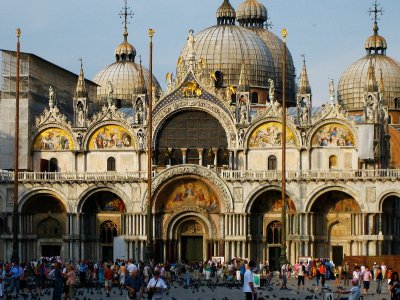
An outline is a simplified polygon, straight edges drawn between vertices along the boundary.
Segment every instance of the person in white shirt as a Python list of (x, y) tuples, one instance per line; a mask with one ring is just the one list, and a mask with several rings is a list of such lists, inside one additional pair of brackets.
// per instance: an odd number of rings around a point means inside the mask
[(352, 282), (353, 286), (349, 291), (340, 291), (337, 293), (342, 294), (350, 294), (348, 300), (360, 300), (361, 290), (359, 286), (359, 282), (358, 280), (353, 278)]
[(381, 268), (383, 279), (387, 278), (386, 277), (387, 268), (384, 262), (382, 262), (381, 267)]
[(257, 295), (257, 293), (254, 287), (254, 275), (252, 271), (253, 269), (256, 265), (254, 261), (250, 261), (246, 267), (246, 271), (244, 275), (244, 282), (242, 291), (244, 292), (246, 296), (246, 300), (255, 300)]
[(153, 273), (153, 277), (150, 279), (146, 289), (147, 294), (152, 293), (153, 293), (151, 299), (154, 300), (162, 300), (164, 292), (167, 290), (167, 286), (164, 281), (164, 280), (160, 278), (160, 273), (159, 269), (156, 268)]
[(127, 270), (130, 276), (134, 270), (137, 270), (137, 266), (135, 264), (134, 265), (132, 261), (129, 261), (127, 268)]

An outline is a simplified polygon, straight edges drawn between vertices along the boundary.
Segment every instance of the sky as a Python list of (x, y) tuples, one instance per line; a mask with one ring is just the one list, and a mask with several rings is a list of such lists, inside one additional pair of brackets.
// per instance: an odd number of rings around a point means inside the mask
[[(22, 31), (21, 42), (21, 51), (32, 53), (75, 73), (79, 73), (79, 58), (83, 58), (86, 77), (91, 80), (96, 74), (114, 61), (114, 49), (122, 40), (123, 27), (122, 20), (118, 15), (124, 5), (124, 0), (0, 0), (0, 49), (16, 50), (15, 28), (20, 27)], [(320, 105), (329, 101), (329, 80), (333, 78), (336, 85), (346, 68), (365, 55), (364, 44), (366, 38), (372, 34), (372, 17), (367, 12), (373, 4), (373, 0), (259, 0), (267, 7), (268, 15), (273, 26), (270, 30), (279, 36), (282, 28), (288, 28), (287, 44), (294, 60), (297, 76), (301, 70), (303, 53), (306, 57), (307, 68), (313, 95), (313, 105)], [(134, 14), (128, 26), (129, 35), (128, 40), (142, 57), (143, 65), (148, 67), (149, 55), (149, 39), (147, 34), (148, 28), (154, 28), (153, 73), (164, 88), (164, 79), (167, 72), (175, 72), (177, 59), (184, 45), (190, 28), (196, 32), (216, 24), (215, 12), (223, 0), (203, 0), (199, 1), (181, 0), (128, 0), (128, 4)], [(386, 38), (388, 45), (387, 55), (400, 62), (400, 22), (398, 16), (400, 9), (400, 0), (379, 0), (384, 12), (379, 21), (379, 33)], [(243, 0), (231, 0), (232, 7), (237, 8)]]

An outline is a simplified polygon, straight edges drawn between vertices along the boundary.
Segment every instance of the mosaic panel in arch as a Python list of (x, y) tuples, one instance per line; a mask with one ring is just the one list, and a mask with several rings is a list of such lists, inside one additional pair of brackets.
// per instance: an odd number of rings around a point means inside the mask
[(134, 145), (134, 140), (130, 133), (124, 128), (120, 126), (116, 125), (107, 125), (99, 128), (90, 136), (88, 148), (90, 150), (104, 150), (133, 149), (135, 144)]
[[(269, 122), (261, 125), (256, 128), (252, 133), (249, 139), (249, 148), (263, 148), (280, 146), (282, 137), (282, 124), (279, 122)], [(286, 146), (298, 146), (297, 140), (295, 136), (293, 131), (288, 127), (286, 127)]]
[(219, 202), (216, 194), (205, 182), (194, 179), (181, 179), (166, 187), (160, 194), (157, 201), (157, 210), (171, 213), (176, 209), (185, 206), (191, 207), (196, 206), (205, 209), (211, 213), (217, 213), (220, 211)]
[(74, 146), (73, 140), (71, 136), (64, 130), (60, 128), (49, 128), (42, 131), (35, 139), (33, 146), (33, 150), (39, 151), (46, 150), (58, 151), (61, 150), (73, 150)]
[(347, 146), (355, 146), (355, 139), (353, 133), (345, 126), (341, 124), (333, 123), (329, 124), (323, 126), (317, 130), (312, 139), (312, 146), (321, 147), (326, 147)]

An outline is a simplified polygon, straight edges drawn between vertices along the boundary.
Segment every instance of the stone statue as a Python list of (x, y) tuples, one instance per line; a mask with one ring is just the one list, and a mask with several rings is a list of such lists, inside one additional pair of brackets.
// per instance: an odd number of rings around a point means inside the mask
[(83, 137), (81, 133), (78, 133), (77, 137), (77, 141), (79, 148), (79, 150), (81, 150), (83, 146)]
[(186, 57), (188, 61), (192, 61), (192, 63), (194, 63), (195, 55), (194, 44), (195, 46), (194, 31), (192, 28), (190, 31), (189, 29), (189, 34), (187, 40), (187, 44), (188, 46), (187, 51), (187, 55)]
[(364, 103), (365, 105), (365, 121), (368, 122), (374, 122), (375, 103), (375, 102), (372, 96), (370, 94), (365, 101)]
[(302, 132), (301, 130), (301, 134), (302, 146), (305, 147), (307, 142), (306, 137), (306, 131), (303, 130)]
[(110, 107), (111, 106), (113, 101), (112, 102), (113, 92), (113, 86), (110, 80), (109, 82), (108, 80), (107, 85), (107, 99), (108, 107)]
[(135, 119), (136, 123), (137, 124), (143, 124), (143, 112), (144, 114), (143, 106), (143, 102), (141, 98), (139, 98), (136, 103)]
[(167, 147), (166, 147), (164, 152), (165, 160), (166, 158), (166, 163), (167, 165), (171, 165), (172, 155), (172, 149), (171, 149)]
[(144, 149), (144, 134), (142, 130), (143, 129), (139, 129), (137, 133), (138, 146), (140, 150)]
[(239, 146), (243, 146), (245, 134), (245, 132), (243, 128), (241, 128), (239, 129), (238, 138)]
[(299, 120), (301, 125), (308, 125), (309, 119), (309, 106), (307, 100), (304, 98), (303, 97), (300, 101), (299, 106), (299, 114), (300, 120)]
[(54, 90), (52, 86), (49, 86), (49, 106), (50, 110), (54, 108), (55, 104), (55, 95)]
[(248, 114), (247, 103), (248, 99), (243, 94), (240, 98), (239, 103), (239, 123), (242, 124), (246, 124), (248, 121)]
[(335, 90), (334, 81), (335, 80), (331, 79), (329, 85), (329, 89), (330, 101), (333, 102), (334, 102), (335, 98)]
[(269, 87), (269, 98), (272, 103), (274, 101), (275, 91), (275, 84), (273, 80), (274, 79), (268, 79)]
[(77, 105), (77, 114), (76, 125), (79, 127), (84, 127), (85, 125), (85, 119), (83, 105), (80, 101)]
[(207, 155), (208, 159), (208, 163), (211, 165), (214, 165), (215, 154), (213, 150), (211, 149), (210, 148)]
[(167, 73), (166, 76), (167, 92), (171, 92), (172, 91), (174, 87), (173, 82), (173, 73)]

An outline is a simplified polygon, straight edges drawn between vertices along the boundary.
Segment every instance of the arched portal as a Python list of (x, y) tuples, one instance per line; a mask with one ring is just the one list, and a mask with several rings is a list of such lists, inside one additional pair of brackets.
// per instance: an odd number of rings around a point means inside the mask
[(400, 233), (399, 229), (400, 219), (400, 197), (396, 195), (391, 195), (384, 200), (382, 204), (382, 217), (381, 224), (378, 225), (378, 230), (382, 232), (384, 238), (382, 250), (382, 255), (400, 255)]
[(122, 216), (126, 211), (125, 203), (121, 198), (112, 192), (108, 191), (99, 191), (91, 194), (83, 203), (82, 208), (80, 226), (84, 246), (83, 249), (82, 258), (106, 261), (113, 258), (113, 245), (114, 237), (121, 235)]
[(21, 253), (26, 254), (26, 258), (45, 256), (43, 257), (62, 256), (66, 253), (67, 249), (63, 249), (63, 237), (66, 233), (66, 227), (67, 217), (66, 210), (62, 202), (53, 195), (44, 193), (39, 193), (27, 199), (21, 209), (21, 226), (20, 231), (24, 237), (21, 244), (22, 251)]
[(155, 201), (154, 205), (155, 221), (156, 226), (155, 231), (155, 239), (158, 257), (156, 259), (160, 261), (177, 261), (183, 260), (187, 261), (204, 260), (212, 256), (216, 256), (219, 252), (217, 245), (219, 241), (217, 230), (220, 220), (221, 204), (220, 195), (216, 187), (208, 180), (197, 175), (188, 175), (183, 177), (179, 176), (175, 177), (155, 191), (154, 197)]
[[(267, 190), (258, 195), (251, 204), (250, 209), (250, 232), (251, 240), (250, 257), (258, 261), (263, 261), (268, 260), (270, 267), (275, 270), (279, 270), (280, 253), (282, 230), (281, 232), (282, 224), (281, 225), (282, 202), (281, 191), (277, 190)], [(288, 220), (293, 218), (296, 208), (292, 199), (286, 195), (287, 205)]]
[(360, 207), (354, 198), (345, 192), (334, 190), (322, 194), (316, 199), (311, 208), (311, 230), (310, 234), (314, 237), (314, 241), (312, 253), (314, 253), (314, 257), (318, 257), (322, 258), (331, 257), (335, 264), (342, 264), (344, 254), (351, 255), (359, 255), (356, 251), (358, 241), (353, 240), (357, 239), (356, 234), (360, 235), (364, 233), (358, 231), (364, 230), (360, 226), (362, 217), (360, 215), (361, 211)]

